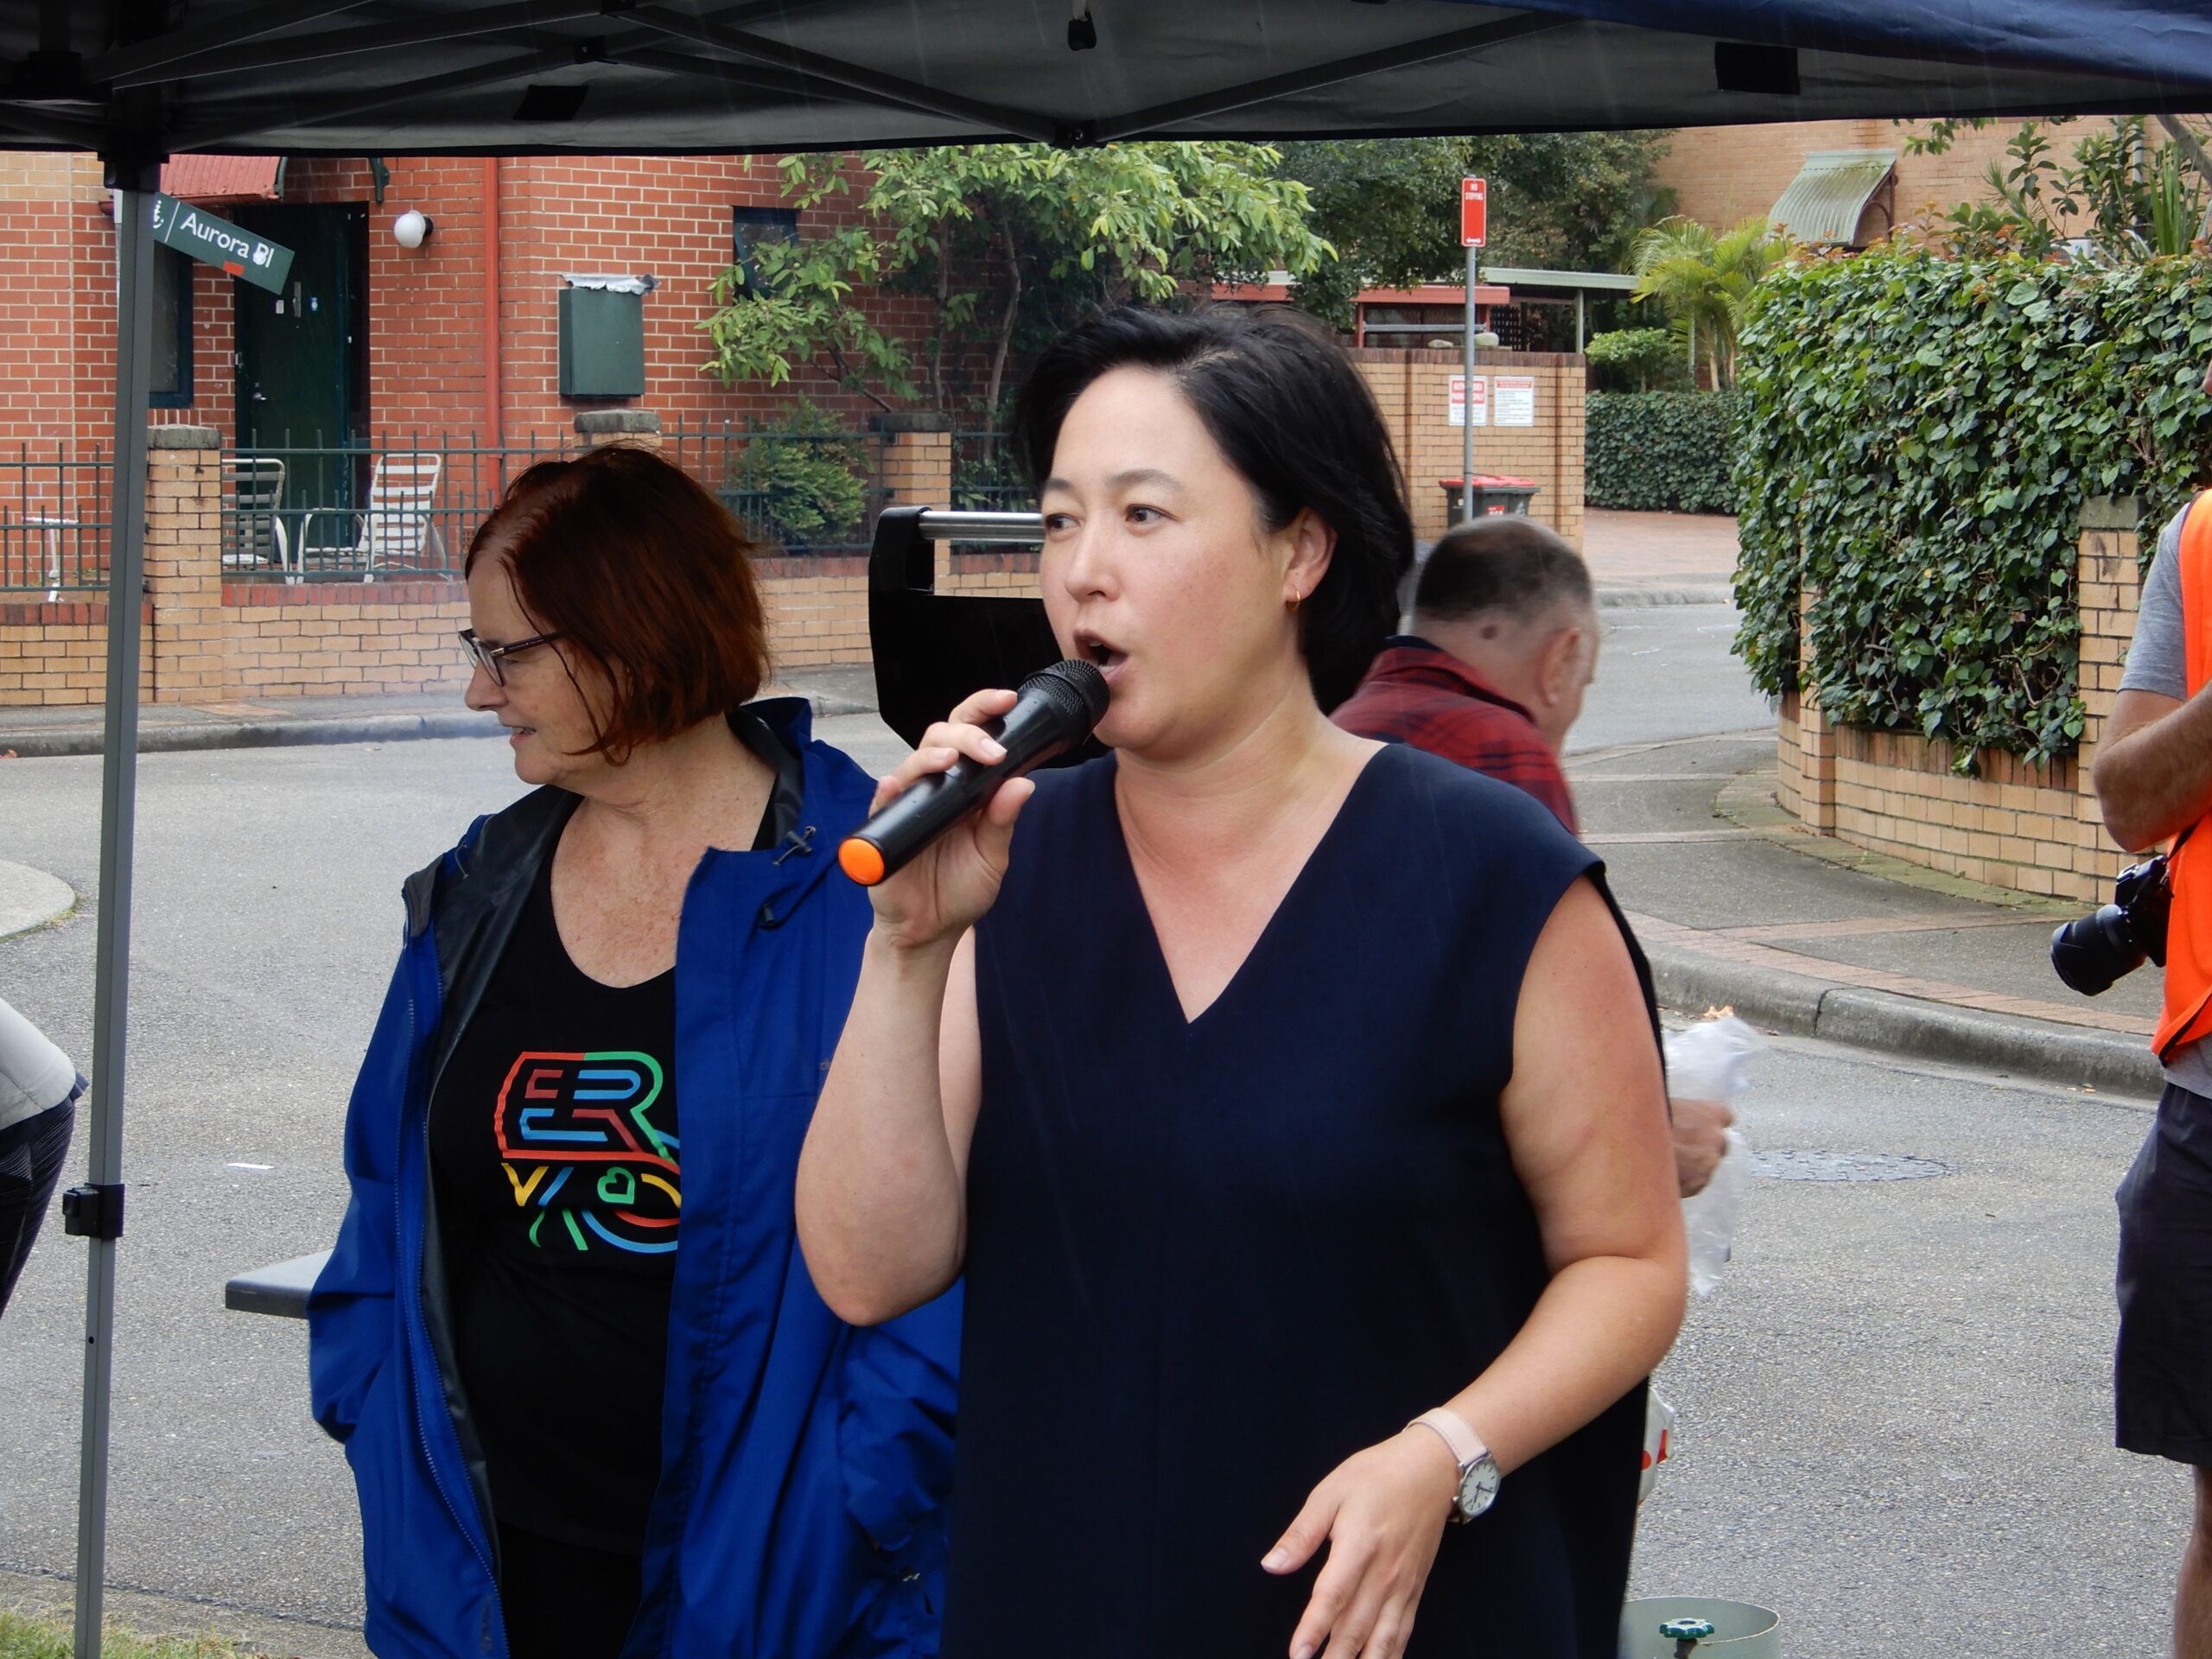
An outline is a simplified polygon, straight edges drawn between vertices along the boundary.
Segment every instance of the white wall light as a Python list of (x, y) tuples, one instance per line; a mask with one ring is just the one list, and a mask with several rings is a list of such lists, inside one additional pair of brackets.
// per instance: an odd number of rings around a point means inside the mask
[(419, 248), (435, 230), (435, 223), (418, 210), (410, 208), (397, 216), (391, 224), (391, 235), (400, 246), (410, 250)]

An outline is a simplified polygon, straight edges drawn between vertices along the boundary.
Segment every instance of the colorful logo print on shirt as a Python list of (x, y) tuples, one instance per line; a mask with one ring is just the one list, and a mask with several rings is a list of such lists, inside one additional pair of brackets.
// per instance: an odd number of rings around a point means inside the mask
[(518, 1205), (533, 1212), (526, 1235), (538, 1248), (587, 1253), (601, 1247), (639, 1255), (674, 1252), (681, 1206), (677, 1138), (655, 1127), (651, 1116), (664, 1089), (663, 1068), (652, 1057), (639, 1052), (529, 1052), (519, 1054), (501, 1088), (495, 1108), (494, 1135)]

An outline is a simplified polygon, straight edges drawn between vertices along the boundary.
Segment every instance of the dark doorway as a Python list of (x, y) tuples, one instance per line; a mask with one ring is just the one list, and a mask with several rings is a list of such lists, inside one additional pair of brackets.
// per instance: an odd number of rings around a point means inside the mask
[[(367, 208), (362, 204), (257, 205), (238, 209), (238, 223), (294, 251), (295, 257), (284, 290), (276, 294), (242, 282), (235, 284), (237, 362), (237, 446), (239, 453), (280, 457), (286, 464), (280, 510), (284, 519), (297, 524), (311, 509), (353, 506), (366, 461), (366, 265)], [(353, 520), (346, 514), (318, 514), (310, 537), (318, 543), (350, 539)]]

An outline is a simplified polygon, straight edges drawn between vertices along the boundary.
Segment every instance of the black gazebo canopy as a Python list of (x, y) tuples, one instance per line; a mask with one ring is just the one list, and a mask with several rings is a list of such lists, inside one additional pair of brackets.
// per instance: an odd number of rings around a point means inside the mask
[(2189, 0), (1554, 0), (1516, 6), (1422, 0), (766, 0), (719, 5), (696, 0), (443, 0), (439, 3), (349, 0), (17, 0), (0, 7), (0, 145), (92, 149), (124, 162), (173, 151), (338, 153), (741, 152), (1013, 139), (1084, 144), (1127, 138), (1365, 135), (1691, 125), (1837, 117), (2156, 111), (2212, 107), (2212, 18)]

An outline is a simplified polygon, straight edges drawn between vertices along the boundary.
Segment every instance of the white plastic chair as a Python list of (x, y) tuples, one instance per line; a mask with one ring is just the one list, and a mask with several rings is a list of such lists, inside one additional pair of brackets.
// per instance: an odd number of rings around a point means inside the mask
[(321, 516), (350, 517), (357, 521), (357, 539), (348, 551), (359, 560), (364, 582), (374, 582), (379, 564), (416, 565), (428, 547), (442, 553), (444, 548), (429, 510), (442, 474), (442, 455), (429, 451), (379, 454), (375, 461), (365, 506), (359, 508), (315, 508), (305, 512), (298, 527), (296, 544), (302, 563), (311, 543), (313, 522)]
[(41, 531), (47, 557), (48, 588), (46, 597), (49, 603), (58, 601), (62, 584), (61, 531), (73, 529), (82, 530), (81, 521), (60, 514), (45, 512), (42, 503), (21, 520), (24, 527)]
[(279, 457), (228, 457), (222, 462), (225, 481), (232, 489), (236, 543), (222, 554), (222, 564), (228, 569), (266, 565), (273, 549), (276, 566), (289, 575), (289, 538), (280, 514), (286, 479), (286, 462)]

